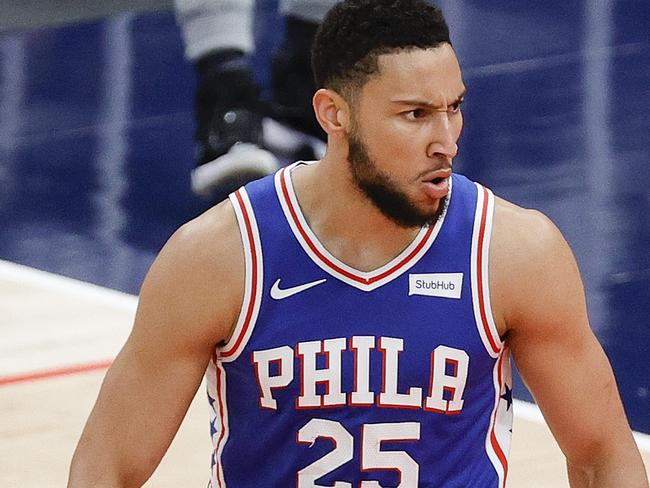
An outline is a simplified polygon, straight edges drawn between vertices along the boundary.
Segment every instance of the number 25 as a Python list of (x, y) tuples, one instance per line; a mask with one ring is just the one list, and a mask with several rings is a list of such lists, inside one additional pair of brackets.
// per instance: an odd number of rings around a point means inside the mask
[[(400, 472), (400, 483), (397, 487), (406, 488), (418, 488), (419, 466), (412, 457), (403, 451), (381, 451), (381, 441), (414, 441), (420, 439), (420, 424), (416, 422), (403, 422), (401, 423), (386, 423), (364, 424), (362, 428), (361, 443), (361, 471), (382, 470), (391, 470)], [(317, 485), (315, 481), (353, 459), (354, 438), (343, 426), (340, 422), (322, 419), (312, 419), (299, 430), (297, 438), (299, 443), (311, 444), (318, 438), (330, 439), (334, 444), (334, 450), (297, 472), (297, 488), (353, 488), (350, 482), (338, 481), (328, 487)], [(360, 488), (382, 488), (378, 481), (361, 481)]]

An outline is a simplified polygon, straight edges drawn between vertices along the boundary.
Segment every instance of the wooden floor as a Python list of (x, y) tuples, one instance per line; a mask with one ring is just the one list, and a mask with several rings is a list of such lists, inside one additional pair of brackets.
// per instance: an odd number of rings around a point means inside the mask
[[(96, 397), (106, 366), (128, 334), (136, 304), (135, 297), (65, 279), (0, 261), (0, 486), (4, 488), (65, 487), (70, 459), (86, 418)], [(510, 460), (509, 487), (568, 487), (562, 455), (535, 406), (518, 402), (515, 406), (515, 420), (513, 444)], [(205, 487), (209, 470), (210, 449), (207, 405), (204, 390), (200, 389), (176, 438), (158, 470), (145, 486), (158, 488), (185, 487)], [(646, 466), (650, 466), (650, 436), (638, 435), (637, 440), (643, 452)]]

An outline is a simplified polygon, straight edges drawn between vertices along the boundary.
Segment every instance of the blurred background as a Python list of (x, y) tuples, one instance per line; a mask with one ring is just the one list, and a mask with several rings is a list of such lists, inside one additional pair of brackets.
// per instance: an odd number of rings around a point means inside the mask
[[(437, 2), (447, 17), (469, 91), (464, 107), (465, 127), (454, 169), (492, 188), (495, 193), (518, 204), (542, 210), (557, 223), (573, 249), (585, 280), (592, 325), (613, 365), (633, 429), (650, 434), (650, 3), (646, 0), (592, 0), (529, 2), (510, 0), (442, 0)], [(165, 241), (177, 227), (214, 203), (198, 198), (190, 188), (190, 174), (194, 166), (194, 109), (195, 71), (183, 55), (183, 45), (170, 0), (91, 2), (79, 0), (0, 2), (0, 258), (136, 295), (148, 268)], [(257, 1), (254, 28), (257, 49), (253, 58), (254, 73), (264, 91), (269, 89), (269, 59), (283, 40), (284, 28), (273, 0)], [(571, 357), (557, 367), (572, 375)], [(531, 399), (520, 382), (514, 396)]]

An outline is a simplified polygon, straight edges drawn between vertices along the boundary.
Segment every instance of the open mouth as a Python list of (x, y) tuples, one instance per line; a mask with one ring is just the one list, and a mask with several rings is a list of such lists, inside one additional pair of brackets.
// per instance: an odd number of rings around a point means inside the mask
[(436, 177), (426, 181), (426, 183), (439, 187), (446, 186), (449, 178), (449, 176), (440, 176)]
[(429, 197), (434, 199), (438, 199), (442, 198), (446, 196), (449, 190), (450, 184), (450, 179), (451, 175), (445, 174), (441, 176), (437, 176), (429, 180), (423, 181), (424, 185), (423, 188), (425, 192)]
[(426, 173), (422, 176), (424, 176), (423, 181), (426, 183), (432, 184), (437, 186), (442, 184), (444, 185), (451, 176), (451, 169), (442, 168), (442, 169), (437, 170)]

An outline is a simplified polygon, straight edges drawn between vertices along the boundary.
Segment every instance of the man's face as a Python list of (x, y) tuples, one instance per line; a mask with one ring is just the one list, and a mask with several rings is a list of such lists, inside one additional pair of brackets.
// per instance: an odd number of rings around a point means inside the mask
[(349, 136), (349, 161), (353, 180), (363, 193), (388, 217), (401, 226), (416, 227), (435, 222), (443, 210), (442, 202), (448, 193), (452, 161), (457, 152), (457, 141), (462, 129), (462, 117), (459, 107), (465, 92), (459, 65), (453, 49), (446, 43), (434, 49), (416, 49), (379, 56), (379, 71), (359, 90), (355, 104)]

